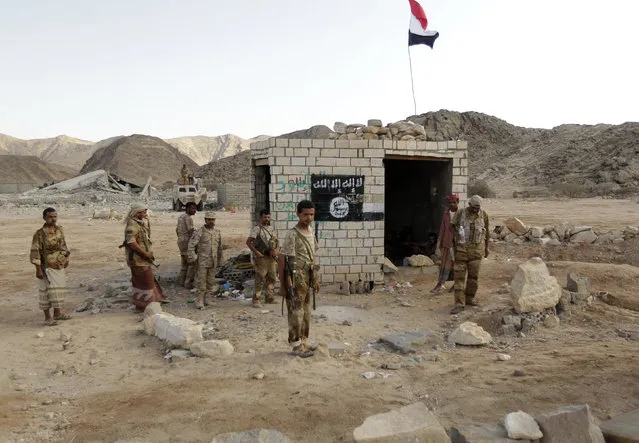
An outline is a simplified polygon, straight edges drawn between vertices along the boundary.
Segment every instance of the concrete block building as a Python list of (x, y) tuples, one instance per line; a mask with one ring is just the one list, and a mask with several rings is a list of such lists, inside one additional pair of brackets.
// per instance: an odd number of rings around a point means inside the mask
[(445, 207), (445, 196), (454, 193), (459, 194), (462, 205), (467, 198), (468, 164), (467, 141), (427, 141), (295, 139), (272, 138), (251, 144), (251, 203), (253, 222), (257, 222), (260, 209), (271, 208), (272, 224), (281, 239), (297, 223), (296, 204), (306, 198), (316, 204), (315, 232), (319, 245), (319, 262), (322, 267), (322, 282), (327, 283), (346, 281), (380, 281), (384, 278), (381, 267), (386, 257), (397, 263), (407, 255), (412, 245), (423, 244), (431, 233), (437, 234)]

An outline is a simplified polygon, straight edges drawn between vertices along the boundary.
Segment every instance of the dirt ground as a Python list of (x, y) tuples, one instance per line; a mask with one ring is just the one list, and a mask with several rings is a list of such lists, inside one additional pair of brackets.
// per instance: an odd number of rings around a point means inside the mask
[[(399, 280), (413, 285), (393, 292), (377, 291), (370, 295), (337, 296), (329, 286), (320, 293), (310, 336), (322, 345), (332, 342), (347, 344), (344, 357), (330, 358), (323, 345), (314, 358), (302, 359), (290, 355), (286, 340), (286, 322), (279, 305), (265, 305), (268, 314), (235, 300), (219, 300), (209, 310), (197, 311), (187, 300), (193, 296), (187, 290), (170, 285), (164, 287), (172, 302), (165, 310), (214, 325), (213, 338), (229, 339), (236, 353), (218, 360), (191, 358), (177, 362), (166, 362), (164, 346), (155, 338), (140, 334), (140, 316), (125, 308), (102, 314), (75, 313), (73, 319), (52, 327), (42, 326), (42, 313), (38, 310), (35, 272), (27, 257), (32, 234), (41, 224), (41, 209), (0, 206), (0, 293), (4, 305), (0, 331), (0, 441), (107, 442), (130, 440), (153, 442), (208, 442), (218, 433), (261, 428), (277, 429), (298, 442), (352, 441), (352, 431), (368, 416), (422, 400), (432, 409), (444, 426), (475, 422), (498, 422), (509, 412), (521, 409), (534, 414), (573, 404), (588, 403), (600, 421), (639, 407), (639, 312), (596, 301), (585, 309), (562, 317), (558, 329), (540, 327), (522, 337), (498, 337), (486, 348), (428, 346), (413, 355), (398, 355), (371, 345), (387, 333), (429, 329), (445, 335), (463, 320), (475, 321), (495, 333), (495, 315), (509, 307), (509, 295), (498, 293), (503, 284), (511, 281), (518, 264), (536, 252), (530, 249), (494, 245), (492, 255), (483, 263), (478, 298), (483, 305), (454, 318), (449, 315), (452, 294), (430, 295), (437, 269), (401, 270)], [(68, 275), (70, 291), (66, 304), (69, 310), (105, 283), (125, 279), (129, 273), (118, 245), (122, 242), (123, 224), (114, 220), (90, 220), (92, 207), (59, 207), (59, 222), (63, 225), (72, 254)], [(485, 206), (495, 223), (514, 214), (529, 224), (545, 225), (563, 221), (612, 229), (638, 223), (639, 205), (632, 201), (591, 199), (554, 201), (488, 200)], [(637, 257), (622, 244), (616, 250), (562, 246), (553, 254), (562, 260), (548, 262), (550, 271), (564, 285), (567, 271), (583, 272), (591, 278), (594, 289), (636, 302), (639, 268), (627, 265)], [(152, 211), (154, 250), (161, 267), (159, 273), (177, 270), (179, 262), (174, 231), (178, 213), (157, 209)], [(240, 249), (249, 229), (248, 212), (220, 213), (218, 221), (230, 255)], [(72, 335), (71, 346), (63, 351), (61, 333)], [(512, 359), (503, 363), (495, 359), (498, 352), (508, 353)], [(359, 374), (372, 370), (379, 374), (368, 381)], [(517, 368), (526, 372), (522, 378), (512, 376)], [(266, 376), (259, 381), (252, 377), (259, 371)]]

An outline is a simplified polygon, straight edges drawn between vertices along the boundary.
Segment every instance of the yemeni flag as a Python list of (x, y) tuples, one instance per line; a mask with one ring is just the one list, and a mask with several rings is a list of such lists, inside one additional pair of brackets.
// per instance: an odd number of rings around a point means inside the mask
[(409, 29), (409, 46), (421, 44), (427, 45), (432, 49), (436, 39), (440, 36), (437, 31), (428, 30), (428, 21), (422, 6), (415, 0), (409, 0), (411, 11), (411, 19)]

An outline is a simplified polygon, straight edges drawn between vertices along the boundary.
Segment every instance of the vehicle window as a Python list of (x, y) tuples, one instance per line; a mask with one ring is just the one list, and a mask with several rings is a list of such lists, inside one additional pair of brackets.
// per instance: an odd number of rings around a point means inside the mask
[(179, 190), (179, 192), (186, 192), (186, 188), (182, 187), (180, 187)]
[(189, 190), (189, 192), (196, 192), (196, 189), (194, 187), (190, 187)]

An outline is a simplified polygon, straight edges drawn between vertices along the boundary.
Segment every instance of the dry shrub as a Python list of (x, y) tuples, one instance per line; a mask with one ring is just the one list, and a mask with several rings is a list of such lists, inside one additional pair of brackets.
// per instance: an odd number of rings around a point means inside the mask
[(492, 198), (496, 197), (496, 192), (492, 188), (486, 181), (482, 180), (477, 180), (469, 183), (468, 188), (468, 195), (478, 195), (484, 198)]
[(590, 195), (589, 189), (583, 185), (574, 183), (559, 183), (551, 186), (553, 193), (557, 196), (563, 196), (567, 197), (574, 198), (586, 197)]

